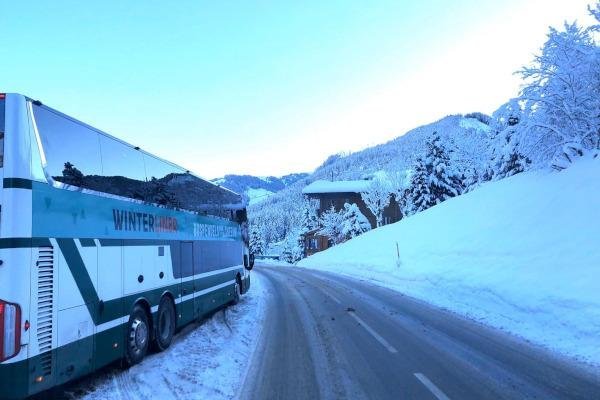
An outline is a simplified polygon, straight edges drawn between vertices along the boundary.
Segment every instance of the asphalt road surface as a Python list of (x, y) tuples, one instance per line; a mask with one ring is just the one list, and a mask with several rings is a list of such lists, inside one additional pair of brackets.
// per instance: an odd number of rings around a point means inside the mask
[(330, 274), (292, 267), (270, 267), (258, 265), (255, 269), (271, 286), (273, 295), (267, 310), (267, 319), (245, 383), (241, 399), (454, 399), (600, 399), (600, 376), (596, 371), (584, 368), (511, 336), (390, 290), (361, 281)]

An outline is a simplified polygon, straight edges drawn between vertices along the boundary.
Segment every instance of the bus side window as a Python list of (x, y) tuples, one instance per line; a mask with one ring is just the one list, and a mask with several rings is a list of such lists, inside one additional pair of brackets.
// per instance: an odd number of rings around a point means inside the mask
[(99, 133), (82, 124), (42, 106), (34, 106), (34, 115), (41, 139), (47, 163), (46, 168), (47, 173), (56, 181), (71, 185), (93, 189), (94, 181), (92, 177), (102, 175), (102, 168), (100, 156)]

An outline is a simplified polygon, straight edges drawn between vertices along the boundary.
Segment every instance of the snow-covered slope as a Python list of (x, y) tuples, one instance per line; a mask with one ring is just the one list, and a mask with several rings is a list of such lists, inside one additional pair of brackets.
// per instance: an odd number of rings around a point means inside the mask
[(246, 189), (245, 193), (248, 198), (249, 204), (250, 205), (252, 205), (260, 202), (265, 200), (274, 193), (274, 192), (261, 188), (255, 188), (249, 187), (251, 188)]
[[(373, 280), (411, 295), (467, 315), (512, 332), (561, 352), (600, 364), (600, 158), (581, 160), (563, 172), (533, 171), (491, 183), (394, 224), (377, 229), (333, 248), (300, 261), (299, 266), (330, 270)], [(400, 256), (398, 261), (396, 245)]]
[(365, 178), (379, 171), (399, 171), (411, 168), (417, 157), (424, 153), (426, 140), (436, 131), (447, 150), (452, 150), (451, 156), (458, 166), (480, 169), (489, 158), (488, 151), (488, 144), (490, 128), (475, 118), (468, 118), (458, 115), (445, 117), (435, 122), (414, 129), (388, 142), (347, 155), (336, 155), (332, 156), (310, 176), (310, 180), (323, 179), (348, 180)]

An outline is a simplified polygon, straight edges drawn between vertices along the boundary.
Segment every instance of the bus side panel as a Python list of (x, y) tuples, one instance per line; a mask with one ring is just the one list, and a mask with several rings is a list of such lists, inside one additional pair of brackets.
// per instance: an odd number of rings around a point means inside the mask
[(57, 369), (56, 384), (58, 385), (87, 374), (93, 372), (94, 326), (90, 318), (86, 305), (81, 305), (58, 312), (58, 348), (56, 352), (56, 361)]
[(99, 309), (100, 320), (97, 329), (95, 345), (95, 367), (99, 368), (124, 357), (125, 345), (125, 324), (128, 320), (123, 295), (124, 291), (123, 278), (123, 240), (118, 240), (115, 246), (99, 246), (98, 251), (98, 296), (101, 302)]
[(194, 320), (198, 317), (195, 313), (194, 300), (194, 294), (196, 287), (193, 275), (193, 260), (194, 254), (192, 241), (182, 241), (174, 243), (172, 250), (174, 255), (173, 260), (175, 268), (179, 272), (181, 279), (181, 301), (177, 307), (178, 317), (178, 325), (184, 325)]
[(90, 373), (93, 369), (93, 342), (95, 330), (95, 320), (97, 316), (98, 298), (96, 294), (97, 278), (97, 267), (98, 255), (96, 246), (83, 246), (81, 240), (73, 239), (58, 238), (56, 241), (60, 252), (55, 252), (56, 266), (59, 272), (58, 285), (58, 313), (57, 324), (58, 349), (56, 357), (57, 373), (56, 384), (61, 384), (77, 377)]

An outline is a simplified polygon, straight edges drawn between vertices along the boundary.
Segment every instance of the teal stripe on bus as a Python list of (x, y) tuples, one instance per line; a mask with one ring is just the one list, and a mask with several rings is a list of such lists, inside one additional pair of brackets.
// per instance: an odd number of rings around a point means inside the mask
[(92, 281), (85, 266), (84, 262), (76, 246), (74, 239), (66, 239), (56, 238), (57, 242), (70, 270), (82, 297), (95, 324), (97, 325), (98, 318), (96, 306), (100, 300), (95, 289)]
[(12, 249), (21, 248), (44, 247), (50, 247), (51, 243), (49, 238), (37, 238), (0, 238), (0, 249)]
[(8, 189), (8, 188), (27, 189), (31, 190), (32, 188), (32, 181), (28, 179), (18, 178), (4, 178), (3, 181), (3, 188)]
[(84, 238), (80, 238), (79, 241), (82, 247), (96, 247), (96, 243), (95, 243), (94, 239)]

